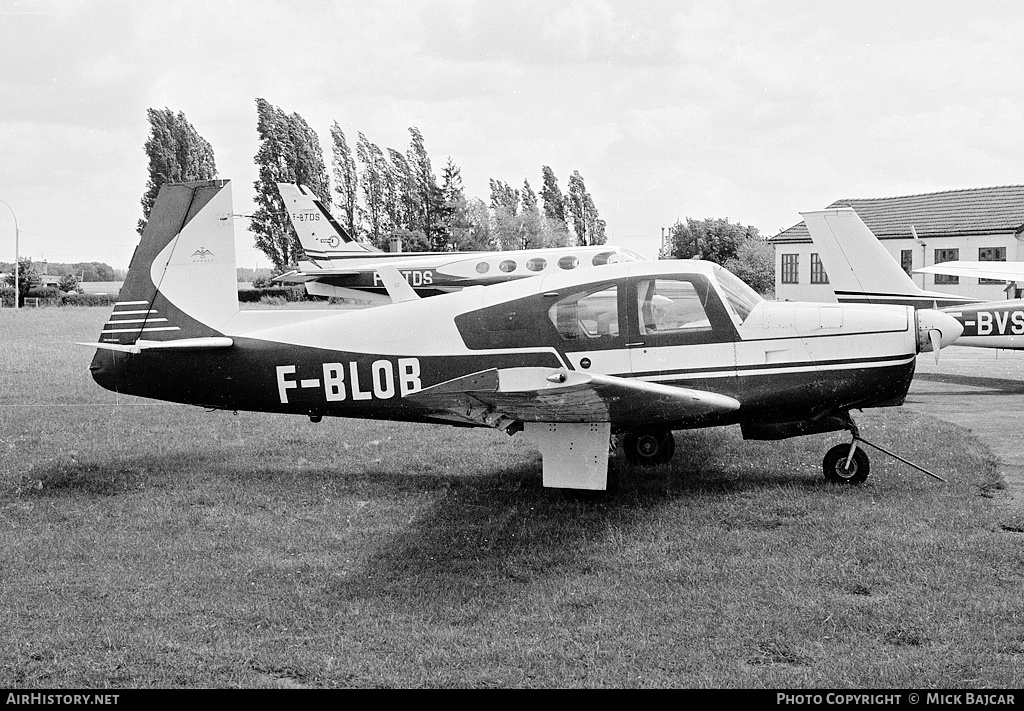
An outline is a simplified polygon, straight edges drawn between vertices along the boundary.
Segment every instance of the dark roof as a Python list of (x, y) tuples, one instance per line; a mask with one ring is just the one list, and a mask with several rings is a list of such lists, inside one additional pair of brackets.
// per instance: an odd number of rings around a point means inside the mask
[[(939, 237), (1024, 231), (1024, 185), (994, 187), (957, 190), (886, 198), (853, 198), (836, 200), (827, 208), (852, 207), (876, 236), (881, 239), (910, 238), (912, 225), (920, 237)], [(801, 222), (771, 238), (780, 241), (810, 241), (805, 222)]]

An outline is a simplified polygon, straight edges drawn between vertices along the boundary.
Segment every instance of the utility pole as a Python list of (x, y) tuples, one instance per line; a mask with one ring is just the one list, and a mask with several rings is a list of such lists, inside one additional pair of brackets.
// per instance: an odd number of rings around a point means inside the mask
[(4, 204), (10, 211), (14, 220), (15, 232), (15, 273), (14, 288), (15, 292), (14, 305), (15, 309), (19, 309), (19, 304), (20, 296), (19, 292), (20, 270), (20, 258), (19, 233), (16, 215), (10, 205), (1, 199), (0, 203)]

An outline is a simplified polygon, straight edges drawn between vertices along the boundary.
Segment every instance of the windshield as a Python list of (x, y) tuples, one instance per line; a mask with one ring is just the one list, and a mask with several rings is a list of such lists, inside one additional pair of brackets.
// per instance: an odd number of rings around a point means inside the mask
[(720, 287), (728, 302), (742, 323), (750, 313), (763, 299), (757, 292), (740, 279), (730, 272), (716, 265), (714, 271)]

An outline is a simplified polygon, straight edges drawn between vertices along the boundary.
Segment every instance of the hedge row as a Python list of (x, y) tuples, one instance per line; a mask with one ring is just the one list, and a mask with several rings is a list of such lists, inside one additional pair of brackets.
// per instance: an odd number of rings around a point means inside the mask
[(257, 303), (261, 301), (265, 298), (270, 299), (279, 299), (296, 302), (310, 299), (309, 298), (303, 285), (296, 285), (288, 287), (275, 287), (259, 289), (247, 289), (238, 291), (238, 296), (239, 302), (250, 303)]
[[(64, 293), (56, 288), (32, 288), (24, 298), (39, 299), (38, 306), (112, 306), (118, 299), (118, 294), (88, 294)], [(237, 291), (239, 302), (257, 303), (265, 299), (291, 301), (296, 302), (310, 299), (302, 285), (287, 287), (275, 287), (263, 289), (246, 289)], [(0, 301), (3, 307), (9, 308), (14, 306), (14, 288), (0, 288)]]

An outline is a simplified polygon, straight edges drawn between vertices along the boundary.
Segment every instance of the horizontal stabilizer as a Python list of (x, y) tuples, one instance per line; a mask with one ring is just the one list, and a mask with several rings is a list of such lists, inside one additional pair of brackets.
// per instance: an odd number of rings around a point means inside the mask
[(80, 342), (76, 345), (80, 345), (115, 351), (137, 354), (143, 351), (160, 350), (164, 351), (173, 350), (207, 350), (227, 348), (233, 346), (233, 339), (226, 337), (200, 337), (195, 338), (166, 341), (154, 341), (138, 340), (134, 344), (96, 343), (88, 343)]

